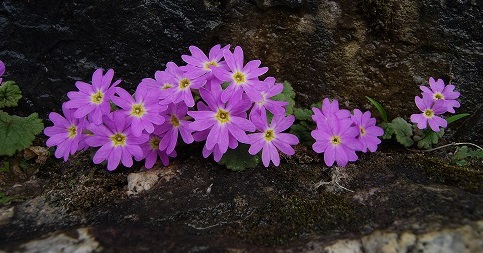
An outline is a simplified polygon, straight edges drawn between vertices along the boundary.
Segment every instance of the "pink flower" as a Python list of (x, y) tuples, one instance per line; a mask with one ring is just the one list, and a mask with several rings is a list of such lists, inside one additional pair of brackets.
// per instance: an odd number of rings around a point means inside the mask
[[(0, 76), (2, 76), (4, 74), (5, 70), (5, 63), (4, 65), (3, 61), (0, 60)], [(2, 83), (2, 78), (0, 78), (0, 86)]]
[(317, 108), (312, 108), (314, 114), (311, 119), (318, 123), (323, 121), (321, 120), (327, 120), (327, 118), (332, 116), (333, 115), (340, 119), (350, 118), (351, 114), (349, 110), (343, 109), (339, 109), (339, 102), (334, 99), (332, 103), (327, 97), (323, 101), (321, 109)]
[(351, 118), (340, 119), (334, 115), (330, 115), (326, 118), (320, 115), (320, 117), (316, 117), (315, 119), (317, 123), (317, 128), (311, 132), (312, 137), (316, 140), (312, 147), (315, 152), (320, 153), (324, 153), (324, 161), (327, 166), (332, 166), (336, 161), (338, 166), (346, 166), (349, 161), (356, 161), (358, 158), (356, 154), (356, 150), (362, 150), (362, 145), (356, 138), (360, 132), (358, 127), (353, 126)]
[(184, 142), (188, 144), (193, 142), (192, 130), (189, 126), (190, 121), (185, 119), (188, 109), (188, 107), (184, 103), (180, 103), (176, 104), (172, 103), (168, 105), (168, 109), (163, 114), (165, 121), (160, 127), (160, 135), (163, 136), (160, 143), (159, 148), (161, 150), (165, 150), (169, 154), (173, 152), (178, 140), (178, 136), (180, 133)]
[(86, 139), (87, 144), (93, 147), (100, 147), (95, 154), (93, 158), (93, 163), (98, 164), (107, 159), (107, 169), (111, 171), (116, 169), (120, 162), (127, 167), (131, 167), (133, 163), (132, 157), (139, 158), (143, 158), (143, 151), (140, 146), (142, 144), (147, 142), (149, 138), (148, 134), (142, 133), (139, 137), (133, 136), (129, 122), (129, 121), (124, 113), (120, 111), (116, 111), (103, 117), (103, 124), (99, 125), (91, 124), (87, 128), (94, 134)]
[(88, 122), (84, 118), (78, 119), (73, 116), (74, 110), (66, 108), (65, 103), (62, 106), (62, 110), (65, 117), (55, 112), (51, 112), (49, 115), (49, 119), (54, 123), (54, 126), (44, 128), (44, 134), (50, 137), (45, 144), (49, 147), (56, 146), (55, 157), (58, 158), (63, 157), (64, 161), (67, 161), (69, 155), (73, 154), (77, 151), (86, 148), (84, 140), (86, 136), (82, 134), (83, 129), (86, 127)]
[(175, 80), (169, 75), (164, 71), (159, 71), (159, 70), (155, 72), (155, 78), (144, 78), (141, 83), (145, 84), (149, 89), (155, 92), (159, 92), (159, 93), (160, 104), (164, 104), (163, 105), (171, 103), (172, 98), (168, 96), (170, 96), (172, 92), (170, 89), (176, 85)]
[(159, 127), (156, 127), (155, 131), (149, 136), (149, 140), (145, 143), (141, 144), (141, 148), (144, 154), (142, 158), (135, 158), (139, 161), (145, 158), (145, 167), (149, 169), (153, 167), (156, 162), (158, 157), (159, 157), (163, 165), (166, 166), (169, 164), (169, 157), (176, 157), (177, 155), (176, 151), (173, 150), (171, 153), (167, 154), (165, 150), (159, 150), (160, 139), (160, 135)]
[(115, 88), (121, 81), (119, 80), (111, 84), (115, 72), (111, 69), (107, 71), (105, 75), (103, 75), (103, 69), (98, 69), (93, 73), (92, 80), (92, 85), (78, 80), (75, 84), (79, 91), (68, 92), (67, 95), (71, 100), (66, 102), (66, 107), (70, 109), (75, 109), (74, 117), (78, 118), (82, 118), (88, 115), (90, 121), (97, 125), (101, 124), (103, 115), (106, 115), (110, 113), (110, 106), (109, 101), (115, 92)]
[(206, 110), (190, 111), (187, 113), (196, 120), (189, 125), (194, 131), (203, 131), (209, 129), (206, 141), (206, 150), (212, 150), (218, 144), (219, 151), (224, 154), (227, 150), (229, 145), (230, 135), (231, 135), (238, 141), (244, 143), (248, 143), (249, 141), (245, 131), (254, 131), (255, 127), (252, 122), (246, 119), (246, 111), (251, 107), (251, 101), (238, 97), (233, 97), (226, 103), (221, 102), (221, 95), (222, 91), (220, 85), (212, 85), (212, 90), (209, 91), (203, 88), (200, 89), (200, 94), (202, 98), (207, 104)]
[(270, 98), (279, 94), (283, 91), (283, 84), (275, 84), (275, 78), (271, 77), (267, 77), (265, 80), (258, 85), (259, 89), (259, 94), (262, 96), (257, 99), (257, 97), (251, 98), (254, 103), (254, 105), (249, 115), (256, 114), (260, 114), (266, 110), (270, 111), (272, 114), (276, 115), (281, 114), (281, 115), (285, 114), (285, 108), (288, 104), (288, 102), (282, 101), (271, 100)]
[(358, 109), (354, 109), (354, 113), (351, 117), (353, 124), (359, 128), (359, 134), (357, 138), (362, 144), (362, 152), (367, 152), (367, 150), (374, 152), (377, 150), (377, 146), (382, 142), (378, 137), (384, 135), (384, 130), (380, 127), (376, 126), (376, 119), (371, 117), (371, 112), (367, 111), (363, 113)]
[(455, 85), (445, 85), (443, 80), (439, 78), (436, 82), (433, 77), (430, 77), (429, 82), (430, 88), (424, 86), (420, 86), (420, 88), (423, 92), (423, 97), (428, 96), (435, 100), (443, 100), (447, 111), (451, 113), (455, 113), (454, 107), (458, 108), (461, 104), (456, 100), (460, 95), (460, 93), (454, 91)]
[(447, 121), (441, 117), (437, 116), (446, 112), (447, 108), (443, 100), (434, 100), (430, 96), (425, 96), (424, 95), (422, 99), (416, 95), (415, 100), (417, 107), (421, 110), (422, 114), (412, 114), (410, 118), (411, 122), (416, 123), (419, 129), (425, 129), (429, 123), (430, 128), (435, 132), (439, 132), (441, 127), (445, 128), (447, 125)]
[(169, 79), (168, 83), (175, 83), (175, 85), (171, 88), (166, 89), (166, 94), (167, 98), (171, 98), (171, 101), (174, 103), (184, 102), (188, 107), (192, 107), (195, 105), (193, 96), (192, 89), (198, 89), (204, 85), (206, 81), (201, 78), (195, 78), (191, 77), (188, 73), (184, 71), (173, 62), (167, 63), (166, 73)]
[(222, 102), (227, 102), (232, 96), (236, 96), (240, 97), (243, 91), (253, 97), (258, 101), (261, 100), (260, 95), (256, 88), (258, 83), (258, 77), (264, 74), (268, 71), (267, 67), (259, 68), (261, 61), (257, 60), (253, 60), (244, 65), (244, 57), (242, 48), (238, 46), (234, 49), (234, 54), (229, 50), (224, 50), (223, 54), (229, 70), (220, 67), (211, 69), (216, 77), (224, 82), (230, 82), (229, 86), (224, 90), (221, 99)]
[(223, 51), (229, 49), (230, 45), (227, 45), (221, 49), (221, 45), (218, 44), (211, 48), (207, 57), (202, 50), (195, 46), (190, 46), (189, 49), (192, 55), (182, 55), (182, 59), (189, 65), (180, 67), (183, 71), (188, 72), (190, 76), (194, 77), (198, 77), (203, 76), (204, 79), (209, 80), (213, 78), (212, 69), (214, 67), (219, 67), (226, 68), (226, 62), (222, 61), (223, 55)]
[(145, 83), (140, 83), (137, 88), (134, 97), (125, 90), (119, 87), (116, 88), (116, 93), (120, 96), (118, 97), (114, 96), (111, 98), (114, 103), (123, 109), (125, 114), (131, 119), (131, 128), (134, 135), (135, 136), (139, 137), (144, 130), (148, 133), (153, 133), (155, 125), (160, 125), (164, 123), (165, 119), (159, 114), (168, 107), (159, 105), (159, 93), (154, 90), (149, 90)]
[(293, 155), (295, 152), (291, 145), (295, 145), (299, 143), (298, 139), (295, 135), (281, 132), (289, 128), (293, 123), (296, 118), (292, 115), (286, 117), (283, 115), (274, 115), (270, 125), (267, 122), (266, 113), (263, 111), (261, 115), (255, 114), (252, 115), (251, 119), (260, 133), (254, 133), (248, 135), (251, 145), (248, 152), (253, 155), (257, 154), (262, 149), (262, 161), (265, 167), (269, 166), (271, 160), (275, 166), (279, 166), (280, 162), (280, 158), (278, 150), (287, 155)]

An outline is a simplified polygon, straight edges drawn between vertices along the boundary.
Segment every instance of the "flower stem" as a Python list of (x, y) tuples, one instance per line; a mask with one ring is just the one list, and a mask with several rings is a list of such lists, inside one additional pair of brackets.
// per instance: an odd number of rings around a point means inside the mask
[[(452, 146), (467, 145), (473, 146), (479, 149), (483, 150), (483, 148), (473, 143), (457, 143), (453, 142), (453, 143), (448, 144), (438, 147), (426, 150), (421, 150), (419, 151), (425, 152), (429, 152), (444, 148)], [(414, 149), (413, 151), (415, 151)]]

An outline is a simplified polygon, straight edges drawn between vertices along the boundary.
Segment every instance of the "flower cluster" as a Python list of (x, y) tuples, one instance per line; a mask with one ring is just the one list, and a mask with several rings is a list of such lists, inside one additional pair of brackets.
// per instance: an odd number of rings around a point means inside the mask
[(419, 114), (412, 114), (410, 118), (411, 122), (415, 123), (419, 129), (425, 129), (429, 125), (434, 132), (439, 132), (441, 127), (446, 128), (447, 124), (446, 120), (440, 116), (446, 112), (455, 113), (454, 107), (455, 108), (461, 107), (459, 103), (456, 99), (460, 96), (459, 92), (454, 91), (455, 85), (446, 85), (442, 79), (435, 81), (433, 77), (430, 77), (429, 81), (430, 87), (420, 86), (422, 93), (422, 98), (418, 96), (415, 97), (415, 102), (417, 106), (422, 112)]
[[(133, 95), (119, 86), (120, 80), (113, 82), (114, 71), (110, 69), (104, 73), (102, 69), (97, 69), (92, 76), (92, 83), (79, 81), (75, 84), (78, 90), (67, 93), (70, 100), (62, 105), (63, 116), (54, 112), (48, 116), (54, 125), (45, 129), (44, 133), (50, 137), (47, 142), (47, 146), (57, 146), (55, 156), (67, 160), (69, 156), (80, 150), (92, 147), (99, 147), (92, 160), (97, 164), (107, 160), (107, 170), (115, 170), (121, 162), (126, 167), (132, 166), (134, 159), (139, 161), (145, 159), (145, 168), (151, 168), (159, 158), (164, 165), (168, 165), (169, 157), (176, 157), (175, 147), (180, 139), (187, 144), (197, 141), (206, 141), (202, 152), (205, 158), (212, 154), (217, 162), (229, 149), (235, 149), (241, 143), (250, 145), (249, 154), (256, 155), (261, 151), (263, 164), (268, 168), (270, 161), (277, 167), (280, 162), (279, 151), (288, 155), (294, 155), (294, 149), (290, 146), (298, 144), (298, 139), (294, 135), (282, 132), (288, 129), (296, 119), (291, 115), (285, 117), (287, 102), (271, 100), (272, 97), (282, 92), (284, 85), (275, 83), (275, 77), (259, 78), (269, 70), (258, 60), (245, 62), (242, 48), (237, 46), (232, 52), (229, 45), (223, 47), (216, 45), (206, 54), (196, 46), (189, 46), (190, 55), (182, 55), (186, 65), (180, 66), (172, 62), (167, 63), (165, 69), (156, 71), (154, 78), (143, 78)], [(274, 117), (268, 122), (267, 114)]]
[(376, 119), (371, 117), (370, 111), (363, 112), (356, 108), (351, 115), (350, 111), (343, 109), (339, 109), (339, 104), (337, 100), (330, 101), (327, 97), (322, 102), (322, 108), (313, 108), (314, 115), (311, 117), (316, 123), (316, 129), (311, 132), (312, 137), (316, 140), (312, 147), (315, 152), (320, 153), (324, 153), (324, 161), (327, 166), (331, 166), (336, 162), (338, 166), (346, 166), (349, 161), (356, 161), (358, 158), (356, 151), (368, 152), (366, 151), (376, 152), (378, 144), (382, 142), (378, 137), (384, 134), (384, 130), (376, 125)]

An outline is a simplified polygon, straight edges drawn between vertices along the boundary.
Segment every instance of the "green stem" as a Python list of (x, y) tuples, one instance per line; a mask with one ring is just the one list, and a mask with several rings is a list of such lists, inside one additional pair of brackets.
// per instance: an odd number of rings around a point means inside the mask
[[(455, 142), (438, 147), (426, 150), (417, 150), (419, 151), (425, 152), (429, 152), (444, 148), (452, 146), (467, 145), (473, 146), (479, 149), (483, 150), (483, 148), (473, 143), (453, 143)], [(417, 151), (416, 150), (412, 150), (415, 151)]]

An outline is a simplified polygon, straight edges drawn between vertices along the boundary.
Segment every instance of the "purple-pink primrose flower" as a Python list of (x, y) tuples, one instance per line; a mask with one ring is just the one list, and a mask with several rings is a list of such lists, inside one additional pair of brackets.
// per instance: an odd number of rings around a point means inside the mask
[(339, 119), (341, 119), (350, 118), (351, 114), (349, 110), (343, 109), (339, 109), (339, 104), (338, 100), (334, 99), (331, 103), (328, 98), (325, 98), (322, 103), (321, 109), (317, 108), (312, 108), (314, 114), (311, 118), (318, 124), (320, 123), (318, 122), (323, 122), (322, 119), (327, 120), (327, 118), (333, 115), (334, 115)]
[(64, 161), (67, 161), (69, 155), (73, 154), (77, 151), (86, 148), (87, 146), (84, 141), (86, 135), (82, 135), (82, 131), (87, 126), (88, 122), (83, 118), (78, 119), (73, 116), (74, 110), (66, 108), (65, 103), (61, 106), (64, 116), (52, 111), (49, 115), (49, 119), (53, 122), (53, 126), (44, 128), (44, 134), (50, 137), (49, 138), (46, 143), (47, 147), (57, 146), (54, 157), (59, 158), (63, 157)]
[(165, 150), (159, 150), (160, 139), (160, 135), (159, 126), (156, 126), (155, 131), (149, 135), (149, 140), (141, 145), (141, 148), (143, 152), (143, 158), (134, 158), (139, 161), (145, 158), (145, 166), (148, 170), (153, 167), (159, 157), (163, 165), (166, 166), (169, 164), (169, 157), (176, 157), (177, 155), (176, 151), (173, 150), (171, 153), (167, 154)]
[(111, 98), (113, 102), (124, 110), (124, 112), (131, 121), (131, 129), (133, 134), (138, 137), (141, 135), (144, 129), (148, 133), (153, 133), (155, 125), (160, 125), (165, 122), (165, 118), (160, 115), (162, 111), (166, 110), (167, 106), (161, 106), (159, 103), (159, 91), (157, 90), (149, 89), (147, 85), (141, 82), (138, 86), (134, 94), (134, 97), (122, 88), (116, 86), (116, 94), (120, 97), (114, 96)]
[(222, 88), (218, 85), (212, 85), (210, 92), (204, 88), (200, 88), (200, 95), (207, 105), (207, 110), (189, 111), (188, 114), (196, 120), (190, 124), (191, 129), (198, 131), (210, 130), (207, 136), (205, 147), (209, 150), (213, 150), (213, 149), (217, 143), (219, 150), (222, 154), (226, 152), (229, 146), (230, 134), (238, 141), (242, 143), (248, 143), (249, 140), (246, 134), (246, 130), (251, 132), (255, 130), (253, 123), (246, 118), (246, 112), (251, 106), (251, 101), (237, 96), (232, 97), (226, 104), (221, 101)]
[(233, 96), (241, 97), (241, 95), (245, 90), (245, 93), (249, 94), (251, 98), (256, 98), (257, 101), (261, 100), (261, 96), (257, 90), (256, 87), (258, 83), (258, 77), (264, 74), (268, 71), (267, 67), (259, 68), (261, 61), (259, 60), (253, 60), (244, 65), (244, 55), (241, 47), (237, 46), (234, 50), (234, 54), (229, 50), (224, 50), (223, 55), (228, 68), (228, 70), (224, 68), (218, 67), (212, 69), (213, 73), (216, 77), (224, 82), (229, 82), (228, 87), (223, 92), (221, 98), (221, 102), (226, 102)]
[(132, 134), (130, 123), (125, 113), (117, 111), (103, 117), (103, 124), (99, 125), (89, 124), (88, 129), (94, 134), (86, 139), (86, 143), (93, 147), (100, 147), (95, 154), (93, 158), (93, 163), (98, 164), (107, 159), (107, 169), (111, 171), (116, 169), (120, 162), (127, 167), (131, 167), (133, 163), (132, 157), (141, 158), (143, 157), (143, 151), (140, 146), (141, 144), (146, 143), (149, 139), (148, 133), (142, 133), (138, 138)]
[(173, 87), (176, 85), (174, 79), (169, 76), (165, 71), (161, 71), (159, 70), (155, 72), (155, 78), (143, 78), (141, 83), (145, 83), (150, 90), (155, 90), (156, 92), (160, 92), (159, 94), (160, 104), (164, 104), (163, 105), (171, 103), (172, 98), (168, 96), (172, 93), (172, 91), (168, 91), (168, 89)]
[(367, 111), (363, 113), (358, 109), (355, 109), (351, 117), (353, 124), (359, 128), (359, 134), (356, 138), (362, 143), (362, 152), (367, 152), (367, 150), (374, 152), (377, 150), (377, 146), (382, 142), (378, 137), (384, 134), (383, 128), (376, 126), (376, 119), (371, 116), (371, 112)]
[(283, 115), (274, 115), (270, 124), (268, 126), (266, 114), (263, 110), (261, 115), (255, 114), (251, 115), (251, 119), (260, 133), (254, 133), (248, 135), (250, 142), (249, 154), (256, 155), (262, 149), (262, 161), (265, 167), (269, 166), (271, 160), (275, 166), (279, 166), (280, 162), (280, 157), (278, 151), (279, 150), (283, 153), (290, 156), (294, 154), (295, 152), (291, 145), (295, 145), (299, 143), (298, 139), (295, 135), (281, 132), (289, 128), (295, 120), (295, 116), (291, 115), (286, 117)]
[(190, 46), (189, 49), (192, 55), (182, 55), (182, 59), (188, 64), (179, 68), (188, 73), (193, 77), (198, 77), (202, 76), (206, 80), (210, 80), (213, 78), (212, 69), (214, 67), (219, 67), (226, 68), (226, 62), (222, 61), (223, 55), (223, 51), (229, 49), (231, 45), (227, 45), (222, 48), (219, 44), (212, 47), (209, 52), (208, 56), (200, 49), (195, 46)]
[(188, 107), (193, 107), (195, 104), (192, 92), (192, 89), (198, 89), (204, 85), (206, 81), (202, 78), (194, 78), (184, 71), (173, 62), (168, 62), (165, 72), (168, 76), (168, 83), (172, 83), (176, 84), (173, 87), (166, 89), (166, 95), (168, 99), (171, 98), (171, 102), (178, 103), (183, 101)]
[(109, 69), (104, 76), (102, 69), (97, 69), (92, 76), (92, 85), (78, 80), (75, 84), (79, 91), (73, 91), (66, 93), (70, 100), (66, 102), (66, 107), (70, 109), (75, 109), (74, 117), (79, 118), (84, 118), (87, 114), (90, 121), (97, 125), (101, 124), (103, 116), (110, 113), (110, 105), (109, 101), (115, 92), (115, 87), (122, 81), (118, 80), (111, 84), (115, 72), (111, 69)]
[(410, 117), (411, 122), (416, 123), (419, 129), (425, 129), (428, 124), (433, 131), (439, 132), (441, 127), (445, 128), (447, 125), (447, 121), (441, 117), (437, 116), (442, 114), (446, 112), (447, 108), (443, 100), (433, 100), (433, 98), (428, 96), (423, 96), (423, 98), (416, 96), (415, 98), (415, 102), (417, 106), (421, 111), (423, 113), (417, 114), (412, 114)]
[[(3, 61), (0, 60), (0, 76), (2, 76), (4, 74), (5, 70), (5, 63), (4, 65)], [(0, 78), (0, 86), (2, 83), (2, 78)]]
[(359, 128), (353, 125), (351, 119), (349, 118), (340, 119), (334, 115), (329, 115), (326, 117), (320, 114), (314, 119), (317, 123), (317, 128), (311, 132), (312, 137), (316, 140), (312, 147), (315, 152), (320, 153), (324, 153), (324, 161), (327, 166), (332, 166), (336, 161), (338, 166), (346, 166), (349, 161), (356, 161), (358, 158), (356, 154), (356, 150), (362, 150), (362, 143), (356, 138), (360, 133)]
[(276, 115), (280, 114), (284, 115), (286, 110), (285, 108), (288, 104), (288, 102), (282, 101), (271, 100), (270, 98), (279, 94), (283, 91), (283, 84), (275, 84), (275, 78), (271, 77), (267, 77), (264, 81), (258, 81), (261, 83), (258, 85), (261, 99), (257, 101), (257, 98), (250, 98), (255, 102), (253, 107), (249, 115), (256, 114), (261, 114), (261, 112), (267, 110), (271, 112), (272, 114)]
[(433, 77), (430, 77), (429, 82), (430, 88), (424, 86), (420, 86), (420, 88), (423, 92), (423, 96), (428, 96), (433, 98), (433, 100), (440, 100), (444, 101), (445, 106), (450, 113), (455, 113), (454, 108), (460, 108), (460, 103), (456, 99), (460, 96), (459, 92), (454, 91), (455, 87), (454, 85), (446, 85), (442, 79), (435, 81)]
[(179, 133), (186, 144), (191, 144), (194, 140), (192, 134), (193, 130), (189, 127), (190, 121), (186, 120), (188, 109), (187, 105), (183, 103), (176, 104), (172, 103), (168, 105), (168, 109), (163, 113), (163, 117), (165, 118), (165, 122), (160, 126), (160, 135), (162, 138), (159, 147), (160, 150), (165, 150), (169, 154), (173, 152), (177, 142)]

